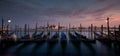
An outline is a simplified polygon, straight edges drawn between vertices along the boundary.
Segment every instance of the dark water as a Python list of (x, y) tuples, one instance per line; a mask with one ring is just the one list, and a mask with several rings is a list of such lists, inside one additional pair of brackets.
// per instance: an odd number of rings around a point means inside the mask
[[(3, 44), (4, 45), (1, 45), (5, 47), (0, 47), (0, 56), (119, 56), (120, 51), (119, 46), (114, 44), (115, 43), (107, 44), (106, 44), (96, 40), (96, 42), (95, 43), (83, 42), (82, 41), (77, 43), (75, 42), (70, 41), (66, 41), (50, 42), (46, 41), (38, 42), (22, 43), (18, 43), (13, 45), (8, 43), (7, 42), (7, 46)], [(68, 37), (66, 33), (66, 36), (64, 34), (60, 34), (64, 36), (60, 36), (62, 37)], [(50, 34), (53, 35), (55, 34)]]
[(120, 49), (114, 46), (110, 46), (103, 44), (98, 41), (95, 42), (97, 43), (82, 43), (84, 42), (78, 43), (71, 43), (73, 42), (67, 43), (50, 43), (46, 42), (40, 43), (20, 43), (15, 45), (9, 46), (5, 48), (3, 48), (0, 50), (1, 54), (1, 55), (8, 56), (15, 56), (13, 55), (18, 56), (23, 56), (23, 55), (27, 56), (25, 55), (30, 56), (35, 56), (33, 55), (37, 56), (35, 55), (40, 56), (40, 55), (47, 56), (61, 56), (65, 55), (65, 56), (67, 55), (74, 56), (72, 55), (77, 56), (75, 55), (84, 56), (102, 56), (100, 55), (109, 56), (114, 56), (118, 55), (120, 50), (118, 50)]

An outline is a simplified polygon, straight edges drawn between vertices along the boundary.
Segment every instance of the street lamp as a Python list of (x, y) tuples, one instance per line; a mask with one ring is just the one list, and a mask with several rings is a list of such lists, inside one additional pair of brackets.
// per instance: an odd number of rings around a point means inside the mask
[(8, 19), (8, 23), (11, 23), (12, 22), (11, 19)]
[(8, 19), (8, 23), (9, 23), (7, 26), (7, 34), (8, 34), (10, 29), (9, 26), (9, 24), (13, 21), (10, 19)]

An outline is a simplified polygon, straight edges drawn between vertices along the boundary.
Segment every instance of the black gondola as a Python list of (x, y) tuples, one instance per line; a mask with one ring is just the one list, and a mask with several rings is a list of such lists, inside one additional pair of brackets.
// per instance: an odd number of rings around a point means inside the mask
[(59, 35), (57, 31), (49, 40), (48, 38), (48, 42), (50, 42), (54, 43), (58, 42), (59, 38)]
[(75, 36), (76, 34), (77, 38), (83, 42), (91, 43), (95, 43), (95, 40), (90, 39), (86, 38), (87, 37), (83, 35), (76, 32), (75, 31)]
[(81, 40), (79, 39), (77, 39), (77, 37), (71, 33), (69, 31), (68, 35), (69, 34), (70, 41), (73, 43), (80, 43)]
[(42, 34), (43, 36), (44, 32), (39, 33), (41, 34), (36, 35), (34, 39), (37, 40), (43, 39), (42, 38)]
[(61, 34), (61, 42), (66, 43), (67, 41), (67, 37), (63, 31)]
[(62, 53), (64, 55), (66, 51), (67, 43), (67, 37), (65, 33), (63, 31), (61, 34), (61, 41)]

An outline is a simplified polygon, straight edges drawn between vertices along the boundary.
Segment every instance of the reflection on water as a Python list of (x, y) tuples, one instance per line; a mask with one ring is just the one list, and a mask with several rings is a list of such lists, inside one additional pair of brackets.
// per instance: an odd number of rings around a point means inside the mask
[(111, 47), (104, 45), (98, 41), (97, 42), (96, 44), (86, 43), (82, 42), (78, 44), (77, 42), (77, 44), (70, 42), (69, 44), (64, 42), (58, 43), (53, 43), (55, 44), (45, 42), (41, 43), (20, 43), (19, 45), (15, 45), (6, 49), (0, 49), (1, 55), (6, 55), (4, 56), (10, 55), (8, 56), (12, 55), (10, 56), (17, 55), (21, 55), (19, 56), (23, 55), (27, 55), (30, 56), (39, 55), (37, 56), (42, 55), (49, 56), (49, 55), (53, 56), (54, 55), (61, 55), (59, 56), (68, 55), (74, 55), (87, 56), (85, 55), (94, 56), (105, 55), (109, 56), (110, 55), (114, 55), (119, 54), (118, 52), (120, 51), (115, 47)]
[[(95, 43), (92, 42), (92, 43), (81, 41), (77, 41), (77, 40), (75, 41), (70, 39), (74, 39), (73, 37), (75, 37), (74, 33), (73, 35), (69, 35), (68, 39), (69, 38), (70, 38), (69, 43), (67, 40), (67, 35), (63, 32), (59, 34), (61, 35), (56, 37), (58, 37), (58, 38), (55, 37), (54, 39), (56, 40), (52, 40), (50, 39), (49, 41), (47, 40), (36, 42), (19, 43), (9, 44), (11, 43), (4, 43), (1, 45), (0, 46), (0, 55), (7, 56), (42, 56), (40, 55), (45, 56), (103, 56), (101, 55), (106, 56), (117, 56), (119, 54), (120, 50), (120, 46), (114, 43), (109, 44), (101, 42), (102, 41), (97, 41), (97, 39)], [(57, 40), (60, 39), (60, 41)], [(54, 35), (56, 36), (56, 34)], [(2, 47), (3, 46), (5, 47)]]

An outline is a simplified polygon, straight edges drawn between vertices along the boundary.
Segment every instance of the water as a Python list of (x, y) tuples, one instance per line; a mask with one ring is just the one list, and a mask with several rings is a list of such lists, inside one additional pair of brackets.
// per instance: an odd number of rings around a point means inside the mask
[(51, 45), (47, 43), (39, 44), (41, 43), (31, 43), (23, 44), (25, 43), (18, 44), (9, 48), (8, 49), (4, 51), (7, 56), (7, 54), (20, 55), (30, 55), (28, 56), (37, 55), (52, 55), (50, 56), (57, 55), (62, 55), (60, 56), (65, 55), (79, 55), (86, 56), (87, 55), (92, 56), (107, 55), (107, 56), (112, 55), (116, 55), (114, 48), (110, 48), (110, 47), (104, 45), (97, 41), (96, 44), (92, 44), (86, 43), (88, 44), (84, 43), (76, 44), (70, 43), (63, 46), (59, 43), (55, 44), (51, 44)]
[[(76, 43), (69, 41), (69, 37), (68, 32), (63, 32), (67, 37), (67, 38), (66, 42), (61, 42), (59, 39), (59, 42), (55, 43), (50, 43), (46, 41), (45, 42), (41, 42), (35, 43), (37, 42), (29, 43), (21, 43), (12, 45), (5, 48), (0, 48), (1, 55), (8, 56), (79, 56), (77, 55), (82, 56), (102, 56), (100, 55), (109, 56), (115, 56), (119, 55), (119, 46), (116, 46), (113, 44), (108, 45), (96, 40), (96, 42), (94, 43), (90, 43), (82, 42)], [(87, 36), (87, 38), (91, 38), (89, 36), (89, 32), (82, 32), (83, 35)], [(56, 32), (51, 32), (51, 34), (49, 38), (51, 38), (55, 33)], [(60, 40), (62, 36), (61, 35), (62, 32), (59, 33), (60, 38), (59, 38)], [(35, 32), (30, 32), (30, 34), (34, 33)], [(42, 32), (38, 32), (38, 34), (40, 33)], [(74, 35), (74, 34), (72, 31), (73, 35)], [(21, 35), (20, 33), (19, 35)], [(46, 35), (46, 32), (45, 33)]]

